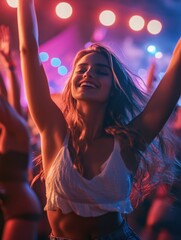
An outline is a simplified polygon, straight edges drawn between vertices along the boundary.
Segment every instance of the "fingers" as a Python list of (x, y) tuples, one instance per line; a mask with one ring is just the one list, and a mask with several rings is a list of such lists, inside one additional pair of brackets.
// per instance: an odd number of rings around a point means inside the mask
[(9, 55), (10, 49), (10, 31), (8, 26), (2, 25), (0, 27), (0, 51), (3, 56)]
[(2, 25), (0, 27), (0, 40), (5, 42), (9, 42), (10, 38), (10, 31), (8, 26)]

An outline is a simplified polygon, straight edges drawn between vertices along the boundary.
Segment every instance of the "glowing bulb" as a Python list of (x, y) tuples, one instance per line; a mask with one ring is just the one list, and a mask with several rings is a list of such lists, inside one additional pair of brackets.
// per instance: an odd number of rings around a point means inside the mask
[(46, 62), (49, 58), (49, 56), (47, 52), (40, 52), (39, 56), (41, 61), (42, 62)]
[(162, 26), (161, 22), (157, 20), (152, 20), (148, 23), (147, 28), (147, 29), (150, 33), (155, 35), (161, 32)]
[(129, 21), (129, 25), (132, 30), (137, 31), (141, 31), (139, 30), (143, 29), (144, 25), (145, 25), (145, 21), (144, 21), (143, 17), (136, 15), (134, 16), (132, 16)]
[(61, 64), (61, 60), (59, 58), (55, 58), (55, 57), (51, 59), (51, 65), (54, 67), (59, 67)]
[(99, 15), (99, 19), (102, 25), (107, 26), (111, 26), (113, 23), (114, 25), (114, 23), (116, 19), (115, 15), (112, 11), (108, 10), (106, 10), (100, 13), (102, 14)]
[(71, 5), (65, 2), (63, 2), (59, 3), (56, 7), (56, 12), (57, 16), (63, 19), (69, 18), (72, 14), (73, 11)]
[(18, 0), (6, 0), (8, 5), (13, 8), (17, 8), (18, 6)]
[(60, 66), (59, 68), (58, 66), (58, 73), (63, 76), (67, 74), (68, 73), (68, 69), (64, 66)]
[(156, 51), (156, 47), (154, 45), (150, 45), (147, 47), (147, 51), (150, 53), (154, 54)]
[(159, 59), (163, 57), (163, 56), (162, 52), (156, 52), (155, 54), (155, 58)]

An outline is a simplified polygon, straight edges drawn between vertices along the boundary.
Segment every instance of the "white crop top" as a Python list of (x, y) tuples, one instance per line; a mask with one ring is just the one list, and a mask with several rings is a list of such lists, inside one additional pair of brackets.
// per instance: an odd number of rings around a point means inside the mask
[(130, 200), (130, 194), (132, 186), (132, 175), (125, 165), (121, 157), (119, 141), (115, 137), (114, 142), (114, 147), (112, 152), (109, 157), (103, 165), (101, 173), (89, 180), (82, 176), (73, 165), (68, 148), (68, 135), (67, 135), (63, 145), (49, 170), (47, 177), (45, 181), (47, 202), (44, 210), (55, 210), (60, 209), (65, 214), (69, 213), (73, 211), (78, 215), (85, 217), (99, 216), (108, 212), (114, 211), (122, 213), (128, 213), (133, 211)]

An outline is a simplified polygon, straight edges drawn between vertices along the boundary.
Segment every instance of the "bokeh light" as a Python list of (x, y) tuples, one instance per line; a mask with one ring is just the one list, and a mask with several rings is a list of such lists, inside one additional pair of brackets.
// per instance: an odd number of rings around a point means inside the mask
[(156, 52), (155, 54), (155, 58), (159, 59), (163, 57), (163, 53), (161, 52)]
[(107, 31), (107, 28), (106, 28), (102, 26), (103, 27), (95, 29), (94, 34), (93, 32), (93, 37), (95, 41), (102, 41), (106, 35)]
[(162, 25), (160, 21), (156, 20), (152, 20), (148, 22), (150, 23), (147, 24), (147, 28), (148, 32), (154, 35), (159, 34), (160, 33), (162, 29)]
[(110, 26), (114, 24), (116, 19), (116, 17), (114, 13), (115, 12), (113, 12), (109, 10), (105, 10), (101, 12), (99, 16), (99, 19), (102, 25), (106, 26)]
[(13, 8), (17, 8), (18, 6), (18, 0), (6, 0), (8, 5)]
[(48, 61), (49, 57), (48, 53), (46, 52), (40, 52), (39, 55), (41, 62), (45, 62)]
[(59, 67), (61, 64), (61, 60), (59, 58), (55, 57), (51, 59), (51, 65), (54, 67)]
[(58, 73), (63, 76), (67, 74), (68, 73), (68, 69), (64, 66), (60, 66), (59, 68), (58, 66)]
[(60, 2), (62, 3), (57, 4), (56, 8), (56, 12), (57, 16), (63, 19), (65, 19), (69, 18), (72, 14), (73, 11), (71, 6), (70, 4), (65, 2)]
[(135, 31), (139, 31), (142, 30), (145, 24), (145, 20), (143, 19), (144, 18), (138, 15), (135, 15), (131, 17), (129, 21), (129, 25), (131, 29)]
[(154, 45), (150, 45), (147, 47), (147, 51), (152, 54), (155, 54), (156, 52), (156, 47)]

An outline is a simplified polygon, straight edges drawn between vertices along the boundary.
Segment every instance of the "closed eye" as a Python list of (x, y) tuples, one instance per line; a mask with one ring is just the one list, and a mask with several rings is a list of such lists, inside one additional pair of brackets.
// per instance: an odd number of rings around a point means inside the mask
[(96, 74), (102, 75), (106, 75), (104, 76), (109, 75), (109, 73), (101, 70), (96, 70)]
[(81, 74), (86, 72), (88, 70), (85, 68), (77, 68), (75, 72), (77, 73), (81, 73)]
[[(101, 64), (97, 64), (97, 65), (92, 67), (92, 71), (96, 74), (98, 75), (102, 75), (106, 76), (110, 74), (110, 68), (105, 65)], [(88, 70), (89, 66), (88, 64), (82, 64), (78, 65), (75, 69), (75, 73), (82, 74), (83, 74)]]

